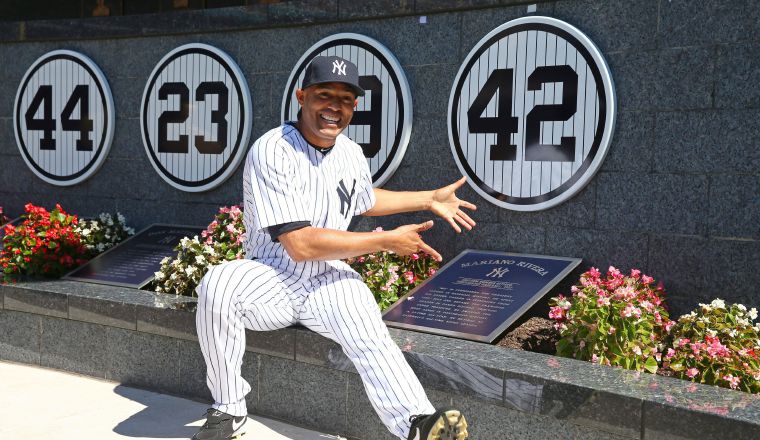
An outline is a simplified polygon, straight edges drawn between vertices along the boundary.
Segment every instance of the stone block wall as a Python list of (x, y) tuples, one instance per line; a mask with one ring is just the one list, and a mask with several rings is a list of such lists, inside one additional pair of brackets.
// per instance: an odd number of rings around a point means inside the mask
[[(646, 0), (570, 0), (536, 3), (514, 0), (353, 2), (334, 0), (219, 9), (163, 15), (1, 23), (0, 32), (0, 206), (17, 215), (27, 201), (49, 206), (59, 201), (66, 209), (86, 215), (119, 209), (137, 228), (156, 222), (205, 225), (219, 206), (242, 201), (242, 165), (223, 186), (202, 194), (186, 194), (166, 184), (151, 167), (140, 138), (139, 103), (149, 74), (162, 55), (183, 43), (204, 42), (218, 47), (233, 56), (247, 78), (254, 102), (253, 139), (278, 123), (281, 100), (290, 71), (304, 51), (321, 38), (339, 32), (357, 32), (378, 40), (397, 56), (410, 82), (415, 109), (411, 141), (402, 164), (385, 187), (396, 191), (437, 187), (455, 180), (459, 174), (448, 144), (446, 114), (450, 90), (460, 64), (476, 42), (497, 25), (530, 13), (563, 19), (586, 33), (600, 48), (610, 67), (616, 87), (619, 114), (611, 148), (600, 172), (582, 192), (560, 206), (540, 212), (522, 213), (497, 208), (466, 187), (461, 194), (478, 205), (476, 230), (458, 236), (440, 222), (426, 238), (449, 259), (465, 248), (583, 257), (585, 266), (639, 268), (665, 282), (676, 315), (716, 296), (760, 307), (760, 298), (752, 288), (760, 283), (760, 136), (760, 88), (755, 86), (760, 77), (760, 6), (754, 0)], [(40, 55), (59, 47), (83, 52), (100, 66), (112, 87), (117, 114), (114, 143), (102, 169), (84, 184), (66, 188), (50, 186), (33, 175), (20, 156), (13, 134), (13, 101), (23, 73)], [(380, 225), (387, 228), (429, 217), (415, 214), (357, 221), (356, 227), (365, 230)]]

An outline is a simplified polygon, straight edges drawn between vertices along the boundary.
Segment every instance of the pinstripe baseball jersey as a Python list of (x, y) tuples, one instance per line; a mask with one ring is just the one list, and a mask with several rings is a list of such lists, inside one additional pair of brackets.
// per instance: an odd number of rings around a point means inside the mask
[(342, 134), (337, 137), (335, 144), (328, 152), (323, 152), (310, 145), (292, 123), (286, 123), (262, 135), (253, 145), (247, 156), (244, 172), (244, 222), (249, 235), (246, 244), (246, 257), (294, 274), (301, 279), (309, 278), (334, 268), (350, 270), (349, 266), (339, 260), (296, 262), (292, 260), (281, 243), (272, 239), (266, 228), (278, 225), (295, 222), (308, 222), (312, 227), (340, 230), (347, 230), (352, 217), (363, 213), (371, 208), (375, 202), (370, 170), (360, 146)]

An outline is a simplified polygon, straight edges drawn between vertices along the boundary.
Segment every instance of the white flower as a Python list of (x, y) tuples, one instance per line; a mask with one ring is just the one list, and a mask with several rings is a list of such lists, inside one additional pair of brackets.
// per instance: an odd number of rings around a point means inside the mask
[(745, 312), (747, 311), (746, 307), (742, 304), (736, 304), (737, 307), (740, 311)]
[(723, 300), (719, 299), (716, 299), (711, 302), (711, 306), (717, 308), (725, 309), (725, 303)]
[(735, 329), (731, 329), (728, 333), (730, 337), (735, 337), (739, 334), (738, 333)]
[(196, 269), (194, 266), (190, 266), (185, 269), (185, 272), (188, 276), (192, 276)]
[(117, 212), (117, 218), (119, 223), (124, 224), (125, 224), (126, 220), (124, 216), (121, 213)]
[(738, 324), (743, 327), (748, 327), (750, 326), (750, 322), (748, 319), (742, 318), (738, 318), (737, 321)]
[(156, 272), (155, 271), (154, 276), (156, 281), (160, 281), (164, 279), (165, 277), (164, 273), (160, 271)]
[(197, 264), (204, 265), (207, 263), (205, 258), (201, 255), (199, 255), (195, 257), (195, 260)]
[(102, 223), (103, 222), (105, 223), (110, 216), (110, 215), (106, 213), (102, 213), (98, 216)]
[(84, 229), (80, 232), (84, 235), (89, 235), (91, 232), (91, 230), (89, 229)]
[(105, 245), (101, 243), (98, 243), (96, 247), (98, 251), (99, 252), (103, 252), (105, 249)]
[(717, 335), (717, 331), (710, 329), (706, 329), (706, 333), (711, 337), (716, 337)]
[(753, 320), (757, 319), (758, 314), (757, 309), (753, 307), (749, 310), (748, 315), (750, 319), (750, 320), (755, 321)]
[(125, 231), (130, 235), (134, 235), (135, 233), (135, 232), (134, 228), (128, 227), (130, 228), (125, 228)]

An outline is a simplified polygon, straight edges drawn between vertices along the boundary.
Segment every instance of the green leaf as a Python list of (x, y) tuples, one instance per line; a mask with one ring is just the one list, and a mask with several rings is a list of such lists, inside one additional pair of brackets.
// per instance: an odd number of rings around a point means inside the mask
[(644, 365), (644, 369), (649, 372), (653, 374), (657, 373), (658, 366), (657, 361), (653, 358), (655, 357), (649, 356), (651, 357), (648, 357)]

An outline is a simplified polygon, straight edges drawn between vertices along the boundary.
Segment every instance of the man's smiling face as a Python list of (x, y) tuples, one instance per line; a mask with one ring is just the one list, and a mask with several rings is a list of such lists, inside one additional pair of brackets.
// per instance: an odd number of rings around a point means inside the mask
[(306, 139), (312, 144), (319, 147), (329, 147), (334, 145), (336, 138), (350, 123), (357, 101), (354, 90), (346, 84), (335, 82), (316, 84), (305, 89), (296, 89), (296, 96), (301, 107), (301, 114), (298, 124), (299, 129)]

